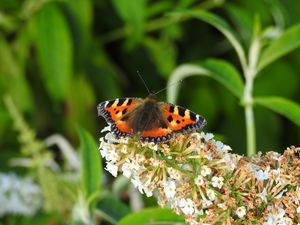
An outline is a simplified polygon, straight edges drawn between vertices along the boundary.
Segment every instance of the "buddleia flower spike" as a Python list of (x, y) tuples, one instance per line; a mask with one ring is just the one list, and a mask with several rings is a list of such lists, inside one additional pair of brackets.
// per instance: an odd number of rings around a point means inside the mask
[(128, 178), (139, 191), (149, 197), (153, 195), (154, 190), (157, 194), (157, 202), (162, 207), (169, 207), (177, 213), (183, 216), (188, 224), (261, 224), (265, 225), (274, 224), (300, 224), (300, 148), (291, 147), (286, 150), (283, 155), (273, 152), (269, 152), (264, 155), (258, 154), (249, 158), (232, 153), (230, 147), (214, 139), (213, 134), (193, 131), (185, 134), (177, 133), (171, 138), (164, 142), (145, 142), (136, 137), (132, 138), (119, 136), (114, 134), (112, 126), (105, 128), (105, 137), (100, 138), (100, 154), (106, 161), (106, 170), (116, 177), (121, 174)]

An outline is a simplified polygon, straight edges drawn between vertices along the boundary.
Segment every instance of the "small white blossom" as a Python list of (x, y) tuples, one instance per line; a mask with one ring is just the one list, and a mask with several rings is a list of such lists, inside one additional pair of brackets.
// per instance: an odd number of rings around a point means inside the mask
[(181, 199), (179, 203), (179, 206), (184, 214), (187, 215), (192, 215), (195, 211), (194, 207), (194, 203), (191, 199), (187, 198), (189, 199)]
[(255, 171), (255, 175), (258, 180), (261, 181), (269, 179), (268, 171), (266, 171), (268, 170), (264, 171), (260, 169), (260, 170)]
[(136, 154), (135, 159), (137, 163), (144, 163), (146, 159), (144, 155), (142, 154)]
[(144, 186), (143, 191), (144, 189), (144, 193), (145, 193), (147, 197), (149, 197), (153, 196), (153, 191), (150, 187), (149, 189), (149, 186)]
[(196, 215), (204, 215), (204, 213), (203, 209), (200, 210), (196, 209), (195, 212)]
[(139, 178), (140, 177), (133, 177), (135, 178), (131, 179), (131, 181), (135, 188), (139, 188), (138, 189), (141, 194), (143, 194), (143, 185)]
[(224, 179), (223, 177), (218, 177), (214, 176), (212, 179), (212, 186), (215, 187), (220, 188), (218, 189), (222, 188)]
[(155, 151), (159, 150), (158, 149), (158, 145), (152, 142), (151, 141), (148, 145), (149, 148)]
[(228, 171), (233, 171), (237, 166), (238, 162), (240, 158), (235, 156), (228, 153), (224, 153), (223, 159), (226, 163), (228, 167), (227, 170)]
[(166, 182), (164, 186), (164, 191), (167, 198), (169, 199), (174, 197), (176, 193), (176, 185), (174, 181), (168, 181), (170, 182)]
[(284, 193), (288, 191), (289, 190), (285, 189), (284, 190), (279, 193), (279, 194), (274, 197), (277, 199), (278, 199), (282, 197)]
[(204, 177), (210, 175), (212, 171), (208, 166), (203, 166), (201, 169), (201, 175)]
[(106, 158), (109, 153), (109, 145), (105, 142), (101, 142), (99, 149), (100, 149), (100, 153), (102, 157), (102, 158)]
[(216, 205), (218, 206), (218, 207), (224, 210), (226, 210), (228, 208), (225, 203), (220, 203)]
[(300, 206), (298, 206), (297, 210), (296, 210), (299, 215), (300, 213)]
[(199, 186), (202, 186), (204, 184), (204, 180), (202, 176), (200, 175), (198, 175), (195, 179), (195, 184)]
[(107, 170), (109, 172), (115, 177), (117, 176), (118, 168), (119, 167), (114, 164), (110, 162), (107, 162), (105, 170)]
[(152, 196), (153, 194), (153, 189), (151, 185), (151, 179), (148, 179), (147, 181), (143, 183), (143, 189), (145, 194), (148, 198)]
[(123, 174), (125, 177), (130, 178), (132, 174), (132, 172), (131, 163), (127, 161), (122, 165), (121, 169), (123, 173)]
[(260, 197), (266, 204), (267, 202), (267, 190), (265, 187), (260, 195)]
[(182, 174), (177, 170), (171, 167), (171, 168), (168, 169), (168, 174), (169, 172), (170, 177), (176, 180), (180, 180), (182, 178)]
[(239, 218), (243, 218), (246, 214), (246, 208), (243, 206), (242, 206), (238, 208), (237, 209), (235, 212)]
[(208, 153), (204, 155), (204, 159), (205, 158), (210, 161), (213, 159), (212, 154), (210, 153)]
[(293, 223), (292, 219), (288, 217), (284, 217), (283, 219), (283, 223), (281, 224), (288, 225), (293, 225)]
[(208, 196), (209, 200), (214, 201), (216, 197), (216, 196), (215, 192), (211, 189), (208, 189), (206, 192), (207, 196)]
[(224, 144), (220, 141), (216, 141), (215, 144), (218, 151), (222, 152)]
[(205, 209), (206, 208), (212, 205), (213, 204), (212, 201), (208, 200), (202, 200), (201, 203), (202, 201), (202, 205)]
[(276, 168), (278, 169), (274, 169), (270, 171), (270, 176), (276, 177), (275, 178), (275, 182), (278, 183), (281, 181), (281, 177), (280, 174), (281, 176), (280, 168)]
[(115, 163), (119, 161), (120, 157), (120, 155), (115, 151), (110, 151), (109, 154), (107, 154), (106, 160), (108, 161), (112, 161), (110, 162)]
[(277, 225), (277, 224), (281, 225), (285, 225), (284, 220), (285, 210), (281, 208), (280, 207), (277, 211), (276, 209), (277, 213), (275, 214), (268, 214), (268, 215), (264, 223), (262, 224), (265, 225), (275, 225), (273, 224)]
[(229, 145), (223, 144), (223, 147), (222, 152), (227, 152), (232, 150), (232, 149)]
[(154, 159), (153, 161), (152, 159), (152, 166), (155, 167), (160, 167), (161, 165), (161, 161), (159, 160)]
[(271, 155), (274, 160), (279, 161), (279, 160), (281, 156), (281, 154), (277, 152), (271, 152)]
[(215, 136), (211, 133), (206, 133), (206, 134), (203, 132), (201, 132), (202, 137), (206, 140), (204, 141), (208, 141), (210, 140)]
[(110, 143), (118, 142), (117, 141), (117, 140), (115, 136), (110, 132), (111, 133), (107, 133), (104, 138), (106, 140)]
[(197, 140), (198, 141), (200, 141), (202, 136), (200, 136), (202, 135), (197, 132), (195, 132), (191, 134), (191, 138), (193, 138)]
[(120, 150), (121, 153), (126, 154), (128, 153), (128, 147), (125, 145), (123, 145)]

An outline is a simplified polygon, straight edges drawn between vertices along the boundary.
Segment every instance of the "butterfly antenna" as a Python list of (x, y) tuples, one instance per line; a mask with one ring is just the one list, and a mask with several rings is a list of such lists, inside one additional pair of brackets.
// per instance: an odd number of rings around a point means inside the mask
[(146, 84), (145, 80), (143, 78), (140, 74), (138, 70), (137, 72), (138, 76), (139, 76), (147, 90), (150, 96), (151, 93), (149, 89)]
[(160, 90), (153, 94), (156, 95), (161, 92), (169, 88), (170, 87), (182, 82), (182, 80), (181, 80), (174, 82), (168, 85), (164, 88)]

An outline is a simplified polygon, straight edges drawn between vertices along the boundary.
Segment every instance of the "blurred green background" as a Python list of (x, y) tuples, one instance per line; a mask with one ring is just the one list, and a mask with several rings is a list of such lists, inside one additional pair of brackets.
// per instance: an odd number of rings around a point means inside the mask
[[(36, 134), (38, 139), (43, 140), (52, 134), (62, 134), (76, 149), (79, 144), (79, 137), (76, 128), (77, 124), (92, 134), (94, 141), (101, 136), (100, 131), (105, 125), (104, 119), (97, 117), (96, 106), (101, 101), (121, 97), (146, 97), (148, 93), (135, 71), (139, 70), (151, 90), (159, 90), (165, 87), (173, 71), (181, 64), (201, 61), (211, 57), (228, 61), (240, 72), (241, 67), (233, 48), (220, 32), (210, 25), (202, 21), (190, 18), (177, 18), (171, 12), (189, 9), (200, 9), (211, 12), (227, 21), (237, 33), (242, 44), (247, 49), (251, 40), (255, 18), (259, 18), (262, 28), (273, 26), (282, 31), (300, 22), (300, 1), (292, 0), (254, 0), (250, 1), (234, 0), (230, 1), (220, 0), (199, 1), (195, 0), (129, 0), (12, 0), (0, 0), (0, 152), (0, 171), (16, 171), (24, 173), (23, 169), (9, 167), (9, 160), (20, 155), (21, 144), (13, 125), (13, 121), (3, 101), (4, 97), (10, 96), (26, 122)], [(183, 80), (181, 84), (177, 103), (202, 115), (207, 119), (208, 123), (203, 131), (214, 133), (225, 143), (231, 146), (235, 153), (246, 154), (246, 136), (244, 111), (239, 100), (223, 86), (210, 78), (202, 76), (193, 76)], [(280, 96), (300, 103), (300, 50), (296, 49), (268, 66), (260, 72), (254, 84), (254, 96)], [(291, 145), (300, 145), (300, 128), (294, 123), (282, 116), (260, 106), (254, 107), (257, 143), (257, 149), (264, 152), (272, 150), (280, 151)], [(62, 159), (60, 151), (55, 147), (51, 148), (57, 162), (61, 163)], [(162, 101), (166, 101), (166, 92), (161, 92), (157, 98)]]

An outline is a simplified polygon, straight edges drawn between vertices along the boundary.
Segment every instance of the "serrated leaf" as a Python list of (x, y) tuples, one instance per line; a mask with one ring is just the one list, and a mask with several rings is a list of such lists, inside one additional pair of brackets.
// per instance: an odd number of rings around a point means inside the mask
[(299, 126), (300, 126), (300, 106), (299, 104), (287, 99), (281, 97), (271, 96), (268, 96), (264, 97), (257, 97), (254, 99), (255, 103), (261, 105), (270, 109), (284, 116)]
[[(184, 64), (176, 68), (171, 75), (168, 83), (171, 84), (177, 82), (186, 78), (187, 77), (195, 75), (201, 75), (208, 76), (216, 80), (222, 84), (237, 97), (240, 98), (242, 95), (244, 87), (241, 77), (236, 69), (229, 63), (223, 60), (213, 59), (209, 59), (203, 62), (190, 64)], [(173, 103), (176, 102), (178, 91), (179, 86), (174, 85), (167, 88), (167, 97), (168, 101)]]
[[(80, 146), (81, 168), (81, 173), (83, 186), (87, 199), (96, 193), (100, 193), (101, 189), (102, 173), (101, 159), (99, 153), (98, 148), (91, 135), (86, 131), (78, 127), (78, 131), (80, 139)], [(95, 198), (91, 204), (92, 210), (95, 206)]]
[(300, 47), (300, 23), (299, 23), (295, 25), (286, 30), (278, 39), (274, 41), (263, 51), (260, 59), (258, 65), (258, 70), (260, 71), (261, 70), (271, 63), (283, 56)]
[(167, 224), (165, 223), (172, 224), (178, 222), (184, 223), (184, 219), (180, 216), (177, 215), (169, 209), (155, 208), (149, 208), (135, 213), (133, 213), (127, 216), (120, 221), (119, 221), (118, 225), (128, 225), (128, 224), (133, 225), (137, 225), (156, 224)]
[(125, 204), (123, 203), (117, 198), (113, 195), (112, 194), (108, 194), (102, 197), (97, 205), (96, 209), (96, 213), (100, 215), (106, 220), (113, 224), (115, 224), (122, 218), (130, 213), (131, 213), (131, 211), (129, 207)]
[(231, 44), (235, 50), (239, 58), (241, 64), (244, 69), (246, 68), (247, 63), (244, 49), (243, 48), (235, 33), (228, 23), (224, 20), (218, 16), (206, 11), (200, 10), (183, 10), (173, 13), (175, 17), (176, 16), (182, 16), (187, 17), (196, 18), (208, 23), (213, 26), (221, 32), (228, 40)]
[(69, 28), (62, 13), (56, 5), (52, 4), (47, 4), (38, 14), (35, 18), (34, 28), (35, 30), (34, 44), (36, 44), (38, 56), (38, 60), (40, 64), (41, 73), (44, 84), (51, 98), (56, 101), (59, 101), (63, 99), (68, 89), (69, 82), (72, 75), (73, 61), (73, 48)]

